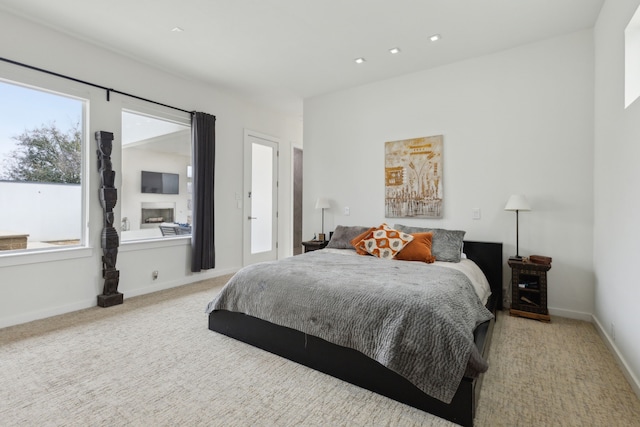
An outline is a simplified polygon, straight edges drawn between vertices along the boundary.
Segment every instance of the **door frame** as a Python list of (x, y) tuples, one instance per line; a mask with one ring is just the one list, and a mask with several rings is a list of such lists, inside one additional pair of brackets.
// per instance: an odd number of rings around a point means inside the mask
[[(303, 238), (303, 178), (303, 164), (304, 152), (303, 147), (296, 144), (292, 144), (291, 152), (291, 233), (293, 256), (304, 252), (302, 244)], [(298, 170), (297, 165), (296, 152), (298, 151), (302, 160)], [(300, 212), (298, 216), (296, 214), (298, 208)]]
[[(279, 150), (281, 143), (280, 139), (265, 134), (247, 129), (244, 129), (244, 152), (243, 163), (244, 167), (243, 182), (243, 266), (245, 266), (259, 262), (278, 259), (279, 215), (279, 196), (278, 192), (279, 186)], [(275, 145), (274, 159), (274, 177), (272, 190), (274, 195), (272, 230), (272, 250), (255, 255), (251, 254), (251, 230), (249, 217), (251, 217), (251, 200), (249, 194), (251, 190), (252, 168), (252, 138), (259, 139)]]

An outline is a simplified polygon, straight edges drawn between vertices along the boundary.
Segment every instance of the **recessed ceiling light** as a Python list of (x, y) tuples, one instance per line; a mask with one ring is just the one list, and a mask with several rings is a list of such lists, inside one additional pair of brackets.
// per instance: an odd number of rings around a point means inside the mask
[(396, 47), (389, 49), (389, 52), (392, 54), (397, 54), (401, 52), (400, 48)]
[(441, 37), (440, 34), (435, 34), (431, 36), (430, 39), (433, 42), (440, 40)]
[(176, 26), (177, 27), (175, 27), (170, 31), (175, 32), (182, 32), (185, 30), (181, 28)]
[(365, 62), (365, 59), (361, 57), (360, 58), (356, 58), (354, 61), (358, 64), (361, 64)]

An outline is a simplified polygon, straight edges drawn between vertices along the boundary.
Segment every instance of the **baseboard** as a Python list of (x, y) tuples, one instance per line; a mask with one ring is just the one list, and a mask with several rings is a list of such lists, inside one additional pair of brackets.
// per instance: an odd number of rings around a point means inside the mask
[(550, 307), (548, 309), (550, 315), (555, 315), (561, 317), (592, 322), (594, 316), (590, 313), (587, 313), (570, 310), (554, 308)]
[[(97, 299), (95, 295), (94, 297), (90, 299), (69, 304), (26, 313), (6, 318), (0, 318), (0, 328), (3, 328), (68, 313), (97, 306)], [(126, 291), (124, 296), (126, 304), (126, 299), (131, 297), (138, 296), (155, 292), (205, 280), (237, 272), (241, 267), (218, 270), (214, 269), (210, 271), (204, 272), (181, 278), (177, 280), (161, 283), (157, 285), (134, 290)]]
[(615, 343), (606, 330), (595, 315), (592, 316), (592, 321), (603, 341), (614, 357), (622, 372), (637, 396), (640, 400), (640, 380), (634, 375), (625, 359), (619, 351)]

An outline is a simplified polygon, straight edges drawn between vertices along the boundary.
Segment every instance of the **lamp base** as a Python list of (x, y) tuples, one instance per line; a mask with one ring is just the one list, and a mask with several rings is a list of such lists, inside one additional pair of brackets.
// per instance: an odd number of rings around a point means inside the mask
[(511, 256), (510, 255), (509, 260), (518, 261), (522, 262), (524, 258), (523, 257), (518, 255), (513, 255), (515, 256)]

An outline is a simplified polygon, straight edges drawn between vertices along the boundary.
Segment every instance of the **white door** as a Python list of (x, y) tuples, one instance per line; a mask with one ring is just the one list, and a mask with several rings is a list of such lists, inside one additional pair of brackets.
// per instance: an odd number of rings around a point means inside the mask
[(244, 265), (277, 259), (277, 228), (278, 214), (277, 210), (278, 200), (277, 194), (278, 184), (277, 180), (278, 172), (278, 143), (277, 139), (245, 130), (244, 147), (244, 245)]

